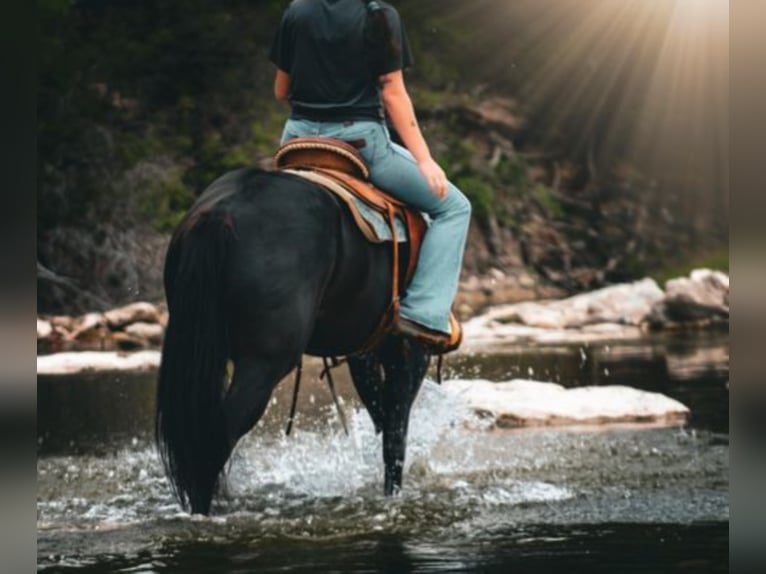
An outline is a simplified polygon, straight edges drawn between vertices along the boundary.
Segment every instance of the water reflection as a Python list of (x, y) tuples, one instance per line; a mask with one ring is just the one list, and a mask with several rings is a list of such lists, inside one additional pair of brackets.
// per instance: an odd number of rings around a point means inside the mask
[(486, 572), (490, 573), (527, 572), (565, 572), (579, 574), (637, 572), (728, 572), (728, 525), (721, 523), (704, 523), (691, 525), (659, 525), (637, 524), (548, 526), (544, 525), (521, 526), (488, 536), (482, 533), (469, 537), (451, 539), (436, 543), (421, 538), (386, 534), (369, 534), (355, 537), (320, 540), (303, 538), (241, 538), (234, 540), (209, 540), (167, 544), (153, 552), (107, 555), (99, 559), (79, 561), (61, 558), (58, 564), (43, 565), (42, 570), (48, 572), (76, 571), (85, 573), (106, 572), (158, 573), (181, 572), (188, 574), (215, 572), (239, 573), (250, 572), (269, 573), (284, 572), (299, 573), (340, 572), (399, 574), (410, 572)]

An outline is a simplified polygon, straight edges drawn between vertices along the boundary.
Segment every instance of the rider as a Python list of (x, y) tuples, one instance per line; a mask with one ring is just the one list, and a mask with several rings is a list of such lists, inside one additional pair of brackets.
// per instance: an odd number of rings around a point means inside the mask
[[(292, 138), (306, 136), (334, 138), (347, 141), (364, 141), (364, 146), (359, 150), (369, 167), (371, 180), (375, 185), (429, 215), (431, 223), (423, 241), (415, 274), (400, 304), (400, 315), (393, 331), (428, 342), (438, 351), (452, 350), (459, 342), (460, 326), (449, 313), (457, 288), (471, 212), (470, 203), (457, 187), (447, 180), (444, 172), (432, 157), (417, 122), (413, 107), (404, 83), (403, 70), (411, 65), (412, 59), (406, 35), (397, 11), (386, 2), (375, 0), (293, 0), (286, 10), (271, 49), (270, 59), (276, 66), (275, 97), (291, 104), (291, 114), (284, 128), (282, 143)], [(385, 121), (384, 109), (406, 148), (392, 142)]]

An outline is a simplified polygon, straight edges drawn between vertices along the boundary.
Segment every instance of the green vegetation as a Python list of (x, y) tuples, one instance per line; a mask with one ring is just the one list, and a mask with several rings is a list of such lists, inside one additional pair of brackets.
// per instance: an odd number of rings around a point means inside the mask
[(471, 202), (474, 214), (479, 217), (485, 217), (494, 213), (496, 209), (496, 201), (494, 189), (488, 182), (476, 176), (468, 175), (464, 175), (454, 178), (455, 184), (458, 188), (462, 190), (466, 196)]
[(541, 208), (545, 210), (551, 217), (560, 218), (564, 216), (564, 211), (562, 206), (550, 188), (538, 183), (533, 188), (531, 193), (533, 198)]
[(169, 233), (179, 224), (184, 214), (192, 205), (194, 197), (188, 188), (183, 183), (180, 171), (169, 172), (164, 179), (150, 184), (147, 190), (143, 195), (140, 208), (143, 215), (156, 230)]
[(690, 259), (684, 261), (666, 265), (650, 272), (650, 276), (656, 280), (661, 286), (670, 279), (687, 276), (695, 269), (702, 268), (706, 268), (725, 272), (729, 272), (729, 250), (716, 250), (695, 256)]
[[(39, 2), (38, 177), (38, 261), (94, 290), (103, 300), (121, 300), (157, 281), (159, 253), (168, 235), (200, 192), (224, 172), (245, 166), (266, 164), (277, 145), (288, 109), (272, 98), (273, 67), (267, 60), (268, 49), (287, 0), (192, 0), (132, 1), (44, 0)], [(516, 242), (510, 249), (525, 250), (502, 261), (519, 261), (537, 270), (610, 269), (607, 281), (632, 279), (652, 270), (659, 281), (700, 266), (728, 269), (726, 202), (715, 178), (704, 176), (685, 155), (689, 147), (680, 145), (665, 174), (625, 157), (636, 128), (635, 94), (605, 93), (594, 117), (594, 98), (570, 99), (569, 77), (539, 80), (551, 55), (568, 45), (566, 25), (556, 26), (557, 35), (527, 54), (532, 26), (522, 17), (526, 4), (492, 0), (474, 5), (463, 0), (400, 0), (395, 3), (404, 18), (416, 65), (407, 72), (407, 81), (433, 154), (471, 201), (476, 219), (511, 232)], [(504, 110), (521, 121), (496, 126), (479, 106), (497, 96), (516, 100)], [(66, 307), (68, 295), (40, 282), (40, 308)], [(628, 82), (609, 82), (610, 58), (595, 67), (589, 86), (622, 86)], [(475, 270), (505, 264), (492, 261), (472, 261), (470, 250), (465, 260)], [(580, 65), (575, 62), (571, 82), (579, 82)], [(557, 12), (573, 23), (578, 14)], [(110, 271), (119, 260), (119, 278)]]

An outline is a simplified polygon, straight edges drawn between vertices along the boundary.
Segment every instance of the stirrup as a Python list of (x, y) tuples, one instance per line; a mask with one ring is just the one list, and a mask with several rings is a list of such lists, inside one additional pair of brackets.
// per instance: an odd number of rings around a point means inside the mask
[(450, 335), (430, 329), (407, 319), (399, 317), (393, 327), (393, 333), (405, 337), (411, 338), (426, 346), (431, 354), (441, 355), (456, 350), (460, 345), (462, 341), (462, 328), (459, 322), (452, 312), (449, 317), (450, 329)]

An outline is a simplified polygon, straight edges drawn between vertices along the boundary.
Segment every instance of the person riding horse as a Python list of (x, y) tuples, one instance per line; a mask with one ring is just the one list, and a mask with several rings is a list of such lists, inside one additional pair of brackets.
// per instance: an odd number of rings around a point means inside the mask
[[(298, 137), (327, 137), (355, 143), (368, 166), (373, 184), (428, 215), (431, 223), (423, 241), (416, 270), (409, 286), (401, 301), (393, 333), (427, 342), (434, 352), (441, 353), (454, 349), (460, 342), (460, 327), (450, 311), (456, 292), (471, 214), (470, 203), (460, 190), (447, 179), (443, 170), (433, 158), (419, 127), (413, 106), (404, 83), (403, 71), (413, 63), (406, 34), (397, 10), (388, 3), (375, 0), (293, 0), (284, 13), (270, 52), (270, 59), (277, 67), (274, 90), (276, 98), (290, 103), (291, 112), (283, 130), (282, 143)], [(405, 147), (393, 142), (385, 122), (384, 109)]]
[[(182, 507), (207, 515), (234, 447), (262, 418), (278, 383), (295, 370), (297, 390), (303, 356), (345, 357), (356, 392), (382, 439), (385, 495), (394, 495), (402, 488), (410, 410), (426, 375), (431, 355), (451, 351), (460, 344), (461, 328), (449, 310), (456, 291), (470, 215), (470, 204), (434, 161), (419, 129), (401, 72), (411, 61), (407, 40), (396, 11), (384, 2), (348, 0), (294, 0), (285, 14), (271, 54), (277, 64), (276, 95), (291, 102), (292, 112), (284, 131), (284, 141), (309, 135), (322, 138), (321, 147), (345, 147), (377, 188), (354, 176), (349, 188), (365, 188), (385, 204), (393, 240), (373, 241), (362, 232), (351, 207), (315, 179), (321, 174), (293, 169), (265, 170), (252, 166), (230, 171), (209, 184), (177, 227), (168, 246), (163, 275), (168, 311), (158, 379), (155, 418), (157, 444), (170, 485)], [(420, 244), (423, 226), (397, 205), (408, 225), (405, 265), (399, 265), (393, 198), (384, 198), (378, 187), (430, 216), (431, 224)], [(384, 107), (409, 150), (392, 142), (384, 121)], [(292, 147), (300, 148), (307, 141), (296, 139), (279, 151), (275, 161)], [(403, 294), (399, 276), (412, 277)]]

